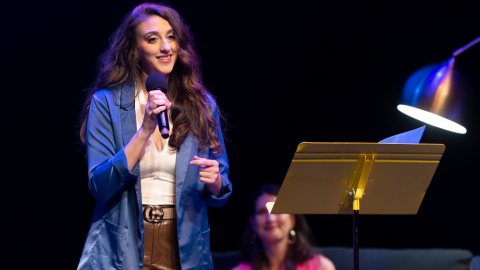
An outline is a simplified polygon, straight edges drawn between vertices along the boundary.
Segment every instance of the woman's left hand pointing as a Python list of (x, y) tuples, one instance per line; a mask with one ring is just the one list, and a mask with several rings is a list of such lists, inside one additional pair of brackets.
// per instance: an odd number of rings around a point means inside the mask
[(198, 157), (199, 156), (194, 156), (194, 160), (190, 161), (190, 165), (199, 165), (199, 180), (207, 185), (208, 190), (213, 194), (218, 197), (220, 194), (222, 183), (221, 176), (219, 172), (219, 164), (216, 160), (212, 160)]
[(199, 165), (199, 171), (200, 181), (208, 185), (213, 184), (217, 181), (219, 174), (219, 163), (215, 160), (211, 160), (194, 156), (194, 160), (190, 161), (191, 166), (192, 165)]

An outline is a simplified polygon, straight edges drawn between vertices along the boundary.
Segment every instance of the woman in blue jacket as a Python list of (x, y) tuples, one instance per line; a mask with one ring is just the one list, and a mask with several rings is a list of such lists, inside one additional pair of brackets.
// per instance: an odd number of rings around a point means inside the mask
[[(228, 163), (219, 119), (220, 113), (214, 100), (202, 83), (198, 56), (193, 49), (193, 37), (175, 10), (158, 4), (145, 3), (138, 6), (128, 13), (119, 28), (111, 35), (109, 47), (99, 60), (100, 64), (96, 78), (88, 93), (81, 116), (81, 127), (80, 136), (87, 149), (89, 187), (97, 202), (94, 216), (81, 257), (78, 269), (212, 269), (207, 211), (207, 205), (221, 207), (230, 197), (233, 188), (228, 178)], [(160, 90), (147, 92), (145, 86), (146, 77), (153, 73), (161, 73), (168, 80), (168, 90), (166, 95)], [(156, 115), (166, 110), (170, 120), (170, 137), (166, 140), (162, 138), (157, 128)]]

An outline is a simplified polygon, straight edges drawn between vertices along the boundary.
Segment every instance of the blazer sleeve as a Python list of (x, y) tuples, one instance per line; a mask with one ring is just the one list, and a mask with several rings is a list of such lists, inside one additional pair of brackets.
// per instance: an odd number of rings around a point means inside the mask
[(216, 104), (214, 100), (209, 95), (210, 103), (210, 109), (212, 114), (216, 120), (217, 124), (217, 129), (216, 134), (219, 141), (222, 147), (222, 152), (217, 154), (213, 153), (213, 149), (209, 149), (209, 159), (215, 159), (219, 164), (219, 171), (221, 176), (222, 182), (222, 186), (221, 191), (219, 197), (214, 195), (206, 188), (207, 194), (206, 203), (210, 206), (219, 207), (223, 205), (227, 202), (231, 195), (232, 191), (232, 185), (228, 178), (229, 170), (229, 166), (222, 132), (219, 117), (218, 109)]
[(131, 172), (128, 168), (124, 147), (116, 154), (114, 124), (119, 128), (119, 123), (112, 123), (112, 117), (110, 109), (111, 101), (109, 104), (108, 94), (112, 94), (111, 92), (105, 93), (99, 91), (92, 98), (87, 125), (87, 138), (86, 142), (88, 165), (89, 188), (93, 196), (98, 200), (105, 202), (109, 200), (129, 181), (139, 175), (139, 171), (135, 169)]

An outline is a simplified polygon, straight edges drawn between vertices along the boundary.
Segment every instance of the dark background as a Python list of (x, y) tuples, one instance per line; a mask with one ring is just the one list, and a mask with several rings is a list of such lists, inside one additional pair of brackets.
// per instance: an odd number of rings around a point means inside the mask
[[(223, 208), (210, 208), (211, 250), (235, 250), (246, 222), (245, 205), (254, 189), (264, 183), (282, 183), (297, 145), (302, 141), (339, 142), (375, 142), (395, 134), (419, 127), (423, 124), (400, 113), (396, 108), (406, 79), (416, 70), (426, 65), (447, 60), (452, 52), (480, 36), (480, 6), (478, 1), (295, 1), (167, 1), (185, 18), (196, 38), (204, 72), (205, 83), (227, 114), (230, 126), (226, 145), (231, 167), (230, 178), (235, 192)], [(89, 86), (95, 74), (96, 57), (104, 51), (109, 36), (119, 24), (124, 14), (142, 1), (1, 1), (2, 89), (3, 155), (2, 226), (9, 252), (20, 257), (10, 263), (19, 266), (47, 266), (51, 269), (74, 269), (78, 263), (96, 203), (88, 189), (86, 156), (77, 136), (77, 116), (85, 96), (82, 90)], [(361, 216), (360, 247), (415, 248), (464, 248), (480, 255), (480, 185), (478, 171), (480, 164), (478, 91), (480, 87), (480, 44), (457, 57), (456, 66), (471, 82), (473, 89), (464, 108), (465, 117), (462, 123), (468, 130), (466, 135), (454, 134), (428, 125), (421, 142), (446, 144), (446, 151), (416, 216)], [(348, 216), (306, 216), (321, 246), (352, 246), (352, 218)]]

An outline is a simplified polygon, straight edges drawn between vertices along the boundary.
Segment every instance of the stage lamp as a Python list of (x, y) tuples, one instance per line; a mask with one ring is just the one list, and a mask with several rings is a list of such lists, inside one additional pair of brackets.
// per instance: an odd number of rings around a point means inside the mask
[(431, 65), (424, 67), (417, 71), (408, 78), (404, 87), (400, 103), (397, 107), (401, 112), (426, 123), (446, 130), (462, 134), (466, 134), (466, 128), (457, 123), (461, 115), (464, 98), (466, 83), (459, 71), (454, 68), (455, 57), (464, 51), (480, 41), (480, 37), (465, 46), (455, 51), (450, 59), (444, 63)]

